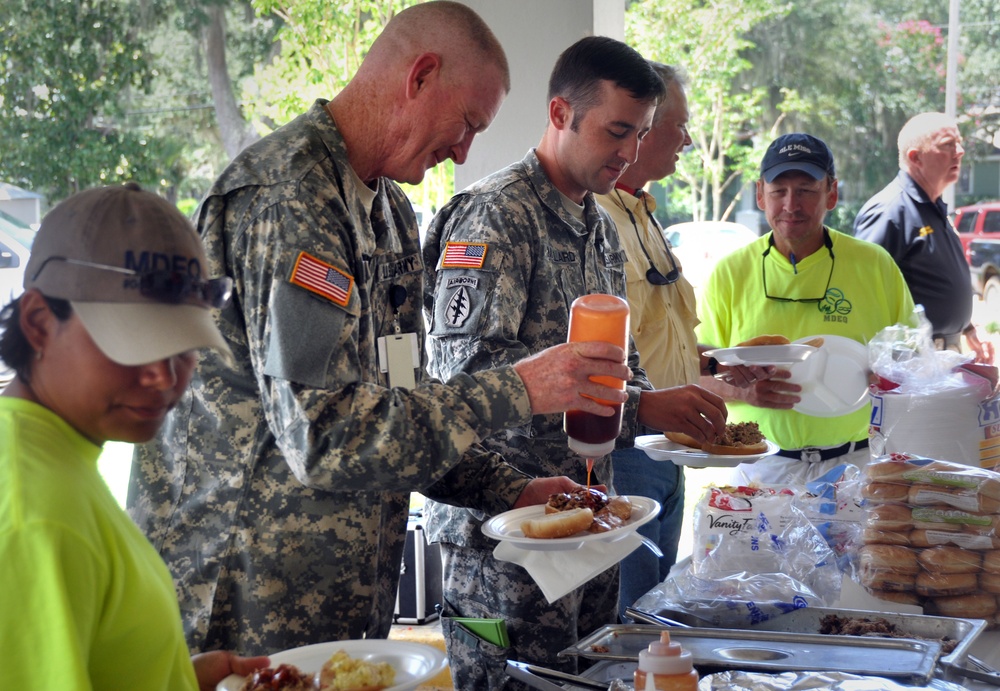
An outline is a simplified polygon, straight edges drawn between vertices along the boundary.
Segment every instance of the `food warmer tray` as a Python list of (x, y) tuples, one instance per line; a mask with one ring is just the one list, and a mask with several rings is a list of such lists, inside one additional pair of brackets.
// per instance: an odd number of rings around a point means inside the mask
[(883, 619), (894, 625), (903, 633), (914, 638), (938, 640), (948, 638), (957, 641), (957, 646), (949, 653), (941, 655), (940, 663), (962, 665), (972, 645), (988, 624), (983, 620), (901, 613), (816, 607), (807, 607), (794, 610), (782, 615), (754, 625), (750, 629), (799, 633), (819, 633), (823, 618), (829, 615), (852, 619)]
[[(692, 653), (693, 663), (702, 673), (730, 669), (771, 672), (827, 670), (903, 679), (914, 683), (925, 684), (930, 680), (941, 651), (941, 642), (901, 638), (876, 638), (753, 630), (705, 628), (670, 628), (671, 638)], [(628, 625), (607, 625), (562, 651), (560, 655), (575, 655), (589, 659), (637, 660), (639, 652), (658, 639), (664, 627), (632, 624)]]

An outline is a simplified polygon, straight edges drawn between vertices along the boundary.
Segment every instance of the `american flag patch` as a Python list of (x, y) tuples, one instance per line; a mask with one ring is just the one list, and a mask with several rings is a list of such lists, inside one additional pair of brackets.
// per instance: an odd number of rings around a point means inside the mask
[(453, 242), (447, 242), (442, 263), (442, 268), (462, 267), (467, 268), (482, 268), (487, 250), (488, 244)]
[(326, 263), (304, 252), (300, 252), (290, 278), (291, 283), (329, 299), (340, 306), (347, 306), (354, 283), (353, 277)]

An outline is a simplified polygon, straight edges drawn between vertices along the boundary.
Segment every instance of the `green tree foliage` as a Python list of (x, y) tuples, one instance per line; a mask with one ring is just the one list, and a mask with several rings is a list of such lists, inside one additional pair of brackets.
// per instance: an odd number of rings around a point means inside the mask
[(85, 187), (133, 178), (144, 184), (157, 184), (165, 172), (160, 162), (170, 158), (177, 147), (151, 132), (125, 126), (125, 113), (133, 95), (147, 91), (153, 76), (139, 28), (138, 5), (115, 0), (0, 0), (0, 178), (47, 194), (50, 199), (58, 199)]
[(788, 12), (787, 6), (763, 0), (642, 0), (628, 4), (626, 15), (626, 36), (629, 43), (650, 59), (680, 67), (688, 75), (689, 130), (694, 146), (682, 156), (671, 184), (675, 201), (680, 194), (686, 196), (687, 206), (693, 220), (726, 219), (733, 210), (742, 180), (757, 164), (760, 154), (753, 149), (753, 140), (762, 120), (762, 104), (766, 95), (764, 88), (741, 83), (739, 77), (752, 67), (744, 55), (754, 46), (747, 37), (755, 25)]
[[(283, 24), (277, 36), (281, 51), (269, 64), (258, 66), (253, 80), (246, 83), (243, 99), (248, 105), (248, 112), (258, 123), (269, 123), (274, 127), (286, 123), (304, 111), (317, 98), (331, 99), (344, 87), (356, 71), (372, 43), (392, 17), (407, 6), (417, 4), (417, 0), (342, 0), (333, 4), (327, 0), (251, 0), (258, 14), (272, 14), (280, 18)], [(403, 185), (411, 200), (429, 210), (435, 210), (450, 198), (454, 189), (454, 167), (450, 160), (428, 172), (420, 186)], [(261, 128), (261, 134), (266, 134), (272, 127)]]
[[(773, 135), (791, 131), (806, 131), (825, 140), (834, 152), (841, 189), (840, 203), (827, 222), (848, 232), (861, 205), (895, 175), (897, 168), (896, 136), (903, 123), (916, 112), (944, 109), (946, 46), (939, 26), (912, 4), (904, 9), (891, 0), (873, 4), (864, 0), (847, 0), (846, 4), (833, 5), (815, 0), (798, 0), (786, 17), (759, 25), (752, 33), (755, 48), (747, 55), (755, 67), (743, 77), (766, 88), (765, 118), (785, 114)], [(792, 89), (799, 99), (794, 112), (786, 110), (784, 93)]]
[(247, 0), (173, 0), (154, 4), (159, 13), (147, 31), (148, 46), (155, 75), (150, 92), (132, 100), (128, 119), (135, 126), (154, 131), (162, 136), (182, 143), (182, 149), (169, 162), (177, 188), (169, 190), (178, 199), (201, 198), (235, 152), (260, 135), (256, 134), (274, 123), (254, 123), (253, 106), (243, 100), (258, 66), (265, 64), (278, 52), (275, 37), (281, 21), (272, 15), (257, 16)]

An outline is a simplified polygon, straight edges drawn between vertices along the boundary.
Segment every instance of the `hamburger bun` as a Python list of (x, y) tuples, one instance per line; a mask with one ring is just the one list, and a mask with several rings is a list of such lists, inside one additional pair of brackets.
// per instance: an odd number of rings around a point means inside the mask
[(866, 526), (877, 530), (897, 532), (908, 532), (913, 526), (910, 507), (900, 504), (880, 504), (870, 508), (866, 515)]
[(701, 448), (707, 453), (714, 455), (758, 455), (766, 452), (768, 448), (767, 443), (755, 422), (739, 422), (737, 423), (727, 423), (725, 431), (722, 437), (703, 444)]
[(918, 574), (915, 581), (915, 590), (920, 595), (928, 597), (940, 597), (970, 594), (977, 591), (979, 583), (975, 573), (932, 573), (924, 571)]
[(862, 485), (861, 492), (863, 497), (873, 504), (889, 502), (894, 502), (907, 503), (908, 493), (909, 487), (904, 484), (888, 482), (869, 482)]
[(912, 592), (879, 590), (869, 589), (869, 592), (872, 596), (882, 600), (901, 604), (918, 606), (921, 604), (921, 600), (917, 595)]
[(529, 519), (522, 522), (521, 527), (522, 531), (527, 538), (552, 539), (568, 537), (588, 530), (593, 522), (594, 514), (590, 508), (577, 508), (564, 511), (545, 514), (534, 519)]
[(977, 593), (973, 594), (943, 597), (936, 597), (928, 600), (926, 609), (927, 613), (937, 613), (947, 616), (965, 618), (988, 618), (997, 612), (997, 601), (994, 595), (987, 593)]
[(884, 483), (896, 483), (908, 485), (913, 483), (904, 477), (904, 473), (910, 471), (917, 469), (915, 465), (906, 461), (889, 459), (889, 460), (870, 462), (864, 469), (864, 474), (870, 481)]
[(910, 487), (906, 502), (914, 506), (948, 506), (975, 513), (985, 513), (994, 514), (1000, 510), (1000, 500), (976, 491), (970, 488), (958, 489), (926, 484), (915, 484)]
[(869, 589), (895, 592), (916, 590), (916, 576), (920, 569), (914, 552), (907, 547), (877, 544), (868, 544), (859, 549), (859, 579), (861, 584)]
[(988, 593), (1000, 594), (1000, 574), (993, 572), (989, 572), (983, 571), (979, 576), (979, 589)]
[(860, 583), (869, 590), (885, 592), (911, 592), (915, 590), (916, 575), (901, 573), (889, 570), (870, 570), (868, 571), (861, 571), (859, 575)]
[(766, 441), (762, 441), (754, 444), (730, 445), (715, 443), (706, 443), (701, 446), (702, 450), (707, 453), (713, 455), (759, 455), (767, 452), (768, 448)]
[(869, 527), (865, 527), (862, 532), (862, 542), (865, 544), (879, 544), (909, 546), (911, 543), (908, 531), (897, 531), (881, 530)]
[(737, 344), (737, 347), (773, 345), (786, 345), (790, 344), (790, 340), (786, 337), (782, 335), (772, 334), (764, 334), (752, 338)]
[(985, 571), (993, 573), (1000, 573), (1000, 550), (988, 550), (983, 553), (983, 562), (982, 566)]
[(869, 571), (889, 571), (900, 574), (916, 575), (920, 570), (915, 551), (903, 546), (870, 544), (862, 547), (859, 551), (859, 565), (862, 572)]
[(959, 547), (947, 545), (941, 545), (921, 550), (917, 556), (918, 562), (926, 571), (940, 574), (963, 573), (975, 573), (981, 569), (983, 560), (980, 552), (963, 549)]
[(691, 436), (681, 432), (664, 432), (664, 436), (670, 441), (692, 448), (701, 450), (702, 444), (692, 437)]

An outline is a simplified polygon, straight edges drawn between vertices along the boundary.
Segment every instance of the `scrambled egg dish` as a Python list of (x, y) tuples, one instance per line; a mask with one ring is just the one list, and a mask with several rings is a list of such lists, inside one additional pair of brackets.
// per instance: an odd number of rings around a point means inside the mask
[(319, 677), (321, 691), (376, 691), (387, 687), (393, 684), (395, 677), (395, 671), (390, 664), (385, 662), (373, 663), (352, 658), (345, 651), (339, 650), (322, 667)]

